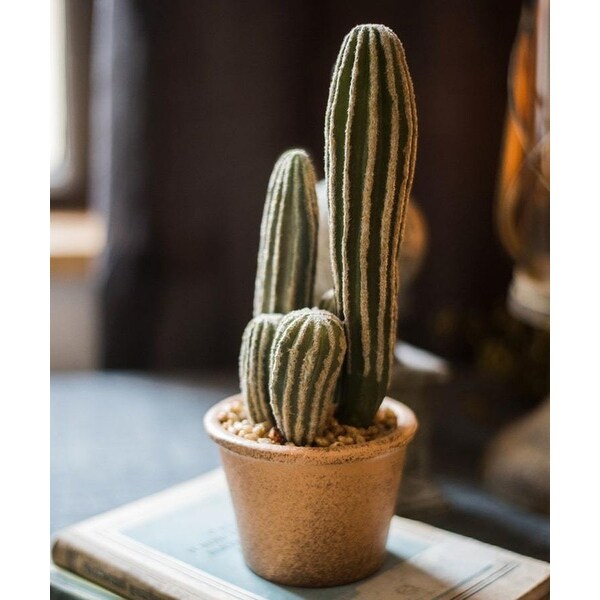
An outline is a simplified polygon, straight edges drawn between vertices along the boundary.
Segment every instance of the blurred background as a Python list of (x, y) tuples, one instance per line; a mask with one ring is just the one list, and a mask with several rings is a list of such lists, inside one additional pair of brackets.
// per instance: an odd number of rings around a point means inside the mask
[[(55, 375), (53, 429), (65, 432), (74, 408), (64, 399), (74, 380), (81, 383), (76, 396), (98, 384), (100, 372), (197, 377), (228, 372), (233, 390), (241, 332), (251, 316), (260, 222), (268, 178), (277, 156), (288, 147), (305, 147), (323, 177), (323, 123), (332, 66), (344, 35), (357, 23), (378, 22), (392, 27), (404, 44), (415, 87), (419, 120), (419, 144), (413, 193), (420, 216), (413, 224), (415, 272), (403, 287), (398, 337), (411, 348), (426, 352), (432, 376), (422, 420), (430, 425), (425, 477), (445, 474), (441, 496), (478, 505), (461, 521), (432, 521), (470, 535), (483, 531), (481, 514), (495, 514), (504, 528), (489, 529), (489, 540), (544, 558), (549, 550), (546, 518), (511, 512), (513, 505), (543, 516), (549, 507), (546, 466), (547, 416), (537, 417), (535, 434), (521, 424), (544, 406), (549, 390), (548, 272), (530, 254), (548, 256), (549, 193), (537, 176), (546, 155), (549, 98), (539, 93), (540, 77), (547, 71), (548, 51), (541, 45), (540, 22), (548, 30), (547, 2), (512, 0), (371, 0), (367, 2), (242, 0), (52, 0), (51, 289), (51, 367)], [(468, 480), (508, 505), (487, 504), (451, 485)], [(498, 454), (522, 465), (525, 454), (537, 465), (515, 471), (498, 464)], [(54, 455), (67, 479), (67, 450), (58, 445)], [(508, 456), (526, 436), (526, 449), (515, 459)]]

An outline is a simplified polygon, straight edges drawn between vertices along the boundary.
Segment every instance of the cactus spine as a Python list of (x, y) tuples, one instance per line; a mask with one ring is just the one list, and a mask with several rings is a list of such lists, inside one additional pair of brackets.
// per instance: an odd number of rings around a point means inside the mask
[(270, 394), (273, 413), (278, 427), (286, 439), (298, 445), (310, 445), (322, 431), (329, 415), (333, 411), (334, 393), (346, 351), (346, 341), (343, 325), (337, 317), (328, 311), (317, 309), (303, 309), (294, 311), (283, 317), (276, 330), (271, 359)]
[(293, 149), (284, 152), (275, 164), (270, 180), (262, 219), (254, 301), (254, 316), (263, 313), (286, 313), (312, 304), (315, 273), (318, 226), (318, 207), (315, 188), (316, 180), (314, 169), (306, 151)]
[(269, 400), (269, 381), (271, 349), (276, 329), (283, 316), (279, 314), (261, 314), (251, 320), (246, 327), (243, 334), (239, 360), (239, 369), (240, 385), (249, 418), (253, 423), (265, 422), (274, 423)]
[(354, 28), (344, 39), (335, 67), (328, 100), (325, 129), (325, 166), (330, 216), (330, 242), (336, 301), (340, 317), (344, 322), (348, 344), (348, 353), (342, 376), (342, 401), (338, 415), (341, 422), (363, 426), (370, 424), (387, 390), (396, 334), (398, 284), (398, 256), (415, 164), (417, 125), (413, 87), (401, 42), (391, 30), (381, 25), (362, 25)]

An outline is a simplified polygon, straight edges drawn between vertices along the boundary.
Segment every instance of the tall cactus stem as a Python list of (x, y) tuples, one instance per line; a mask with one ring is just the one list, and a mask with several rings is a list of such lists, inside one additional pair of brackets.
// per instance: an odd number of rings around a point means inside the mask
[(348, 345), (347, 357), (342, 376), (342, 402), (338, 410), (339, 420), (354, 425), (369, 426), (387, 390), (396, 336), (398, 283), (398, 257), (415, 166), (417, 127), (414, 92), (401, 42), (390, 29), (381, 25), (362, 25), (354, 28), (345, 38), (336, 63), (330, 88), (325, 127), (325, 162), (330, 218), (330, 242), (337, 311), (345, 326)]

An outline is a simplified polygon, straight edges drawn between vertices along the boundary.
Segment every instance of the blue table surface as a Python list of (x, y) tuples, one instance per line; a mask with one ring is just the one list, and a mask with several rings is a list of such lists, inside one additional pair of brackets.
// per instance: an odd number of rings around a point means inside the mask
[(213, 375), (196, 380), (183, 377), (166, 377), (108, 372), (104, 373), (53, 374), (51, 381), (51, 532), (83, 519), (177, 484), (214, 468), (219, 464), (217, 448), (204, 433), (202, 419), (207, 409), (217, 401), (237, 391), (238, 385), (234, 374)]

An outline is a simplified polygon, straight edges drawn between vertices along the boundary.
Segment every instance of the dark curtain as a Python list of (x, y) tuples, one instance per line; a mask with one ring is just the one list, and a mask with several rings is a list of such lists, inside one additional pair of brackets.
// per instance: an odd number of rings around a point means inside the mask
[(413, 294), (414, 301), (405, 332), (412, 340), (435, 350), (437, 342), (431, 324), (440, 310), (484, 311), (505, 294), (510, 266), (498, 243), (493, 223), (493, 196), (505, 106), (507, 65), (521, 4), (515, 0), (444, 0), (347, 2), (328, 0), (289, 3), (275, 0), (187, 0), (96, 0), (93, 27), (92, 200), (108, 215), (109, 239), (101, 270), (103, 365), (108, 368), (194, 368), (235, 364), (242, 330), (250, 317), (262, 205), (271, 168), (280, 152), (295, 145), (309, 150), (322, 177), (324, 113), (331, 69), (343, 37), (357, 22), (381, 22), (391, 27), (404, 42), (415, 85), (420, 126), (415, 192), (430, 226), (430, 250)]

